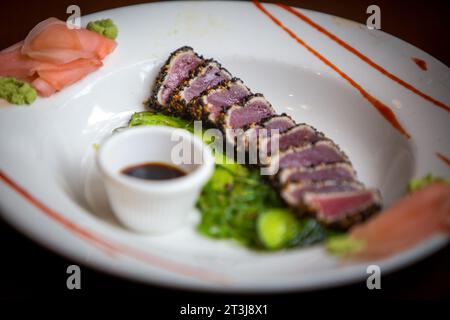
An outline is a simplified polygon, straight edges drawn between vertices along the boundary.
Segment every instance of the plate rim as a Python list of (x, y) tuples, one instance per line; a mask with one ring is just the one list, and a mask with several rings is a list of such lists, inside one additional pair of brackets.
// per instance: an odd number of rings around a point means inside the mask
[[(132, 273), (127, 273), (119, 269), (109, 268), (100, 269), (98, 262), (94, 259), (80, 263), (86, 265), (95, 270), (139, 282), (154, 284), (161, 284), (173, 288), (182, 288), (203, 291), (234, 292), (277, 292), (302, 291), (327, 287), (335, 287), (347, 283), (354, 283), (362, 279), (366, 275), (356, 276), (342, 277), (334, 281), (323, 282), (320, 286), (312, 284), (308, 286), (299, 286), (294, 285), (290, 287), (269, 288), (265, 289), (260, 287), (250, 287), (246, 289), (241, 287), (221, 287), (206, 285), (184, 284), (168, 281), (166, 278), (162, 279), (157, 277), (144, 279)], [(61, 250), (55, 245), (49, 244), (45, 237), (40, 238), (32, 232), (30, 227), (19, 223), (14, 217), (14, 212), (9, 212), (2, 203), (0, 203), (1, 208), (0, 212), (6, 223), (10, 225), (21, 233), (40, 245), (47, 249), (73, 261), (75, 260), (73, 253)], [(439, 250), (448, 243), (448, 238), (447, 240), (427, 251), (414, 260), (398, 263), (387, 270), (388, 274), (425, 258)], [(100, 14), (104, 12), (139, 6), (150, 6), (157, 5), (162, 6), (171, 2), (167, 1), (154, 3), (140, 4), (126, 6), (93, 13)], [(382, 31), (382, 32), (415, 48), (419, 51), (424, 53), (428, 58), (431, 58), (445, 66), (442, 62), (424, 51), (405, 41)], [(298, 8), (300, 10), (331, 17), (338, 17), (329, 14), (307, 9)], [(265, 6), (273, 7), (273, 4), (264, 3)], [(338, 18), (350, 21), (356, 23), (355, 21), (339, 17)], [(11, 189), (7, 189), (13, 193), (17, 190)], [(8, 188), (7, 184), (1, 179), (6, 188)], [(86, 15), (81, 18), (87, 18), (91, 15)], [(232, 1), (221, 1), (220, 2), (229, 3)], [(40, 211), (36, 207), (32, 211)], [(201, 1), (194, 1), (200, 4)], [(248, 5), (253, 5), (249, 2)]]

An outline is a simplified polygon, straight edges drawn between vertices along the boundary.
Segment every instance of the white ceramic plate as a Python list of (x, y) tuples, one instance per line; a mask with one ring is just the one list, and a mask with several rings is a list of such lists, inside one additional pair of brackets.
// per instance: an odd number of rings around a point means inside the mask
[[(119, 47), (106, 60), (102, 69), (48, 99), (39, 98), (31, 107), (8, 106), (0, 108), (0, 158), (1, 178), (0, 189), (1, 211), (7, 221), (38, 242), (79, 262), (107, 272), (151, 283), (180, 287), (220, 291), (238, 291), (247, 292), (299, 290), (337, 285), (366, 278), (366, 264), (345, 264), (328, 255), (321, 246), (275, 253), (256, 253), (226, 241), (215, 241), (199, 236), (194, 229), (199, 214), (193, 213), (191, 225), (173, 234), (155, 237), (133, 233), (120, 226), (111, 213), (93, 161), (95, 144), (111, 134), (112, 129), (126, 123), (133, 112), (143, 110), (142, 102), (148, 97), (150, 87), (160, 67), (170, 52), (183, 45), (191, 45), (197, 52), (218, 60), (256, 92), (263, 92), (278, 110), (319, 128), (338, 143), (347, 152), (364, 184), (380, 189), (387, 206), (402, 196), (409, 178), (430, 173), (447, 176), (449, 168), (435, 153), (450, 156), (448, 140), (450, 115), (447, 111), (389, 78), (310, 25), (280, 7), (269, 5), (263, 6), (302, 40), (354, 80), (362, 89), (392, 109), (412, 138), (407, 139), (391, 126), (357, 89), (278, 26), (252, 3), (220, 2), (171, 2), (128, 7), (97, 13), (83, 18), (83, 22), (106, 17), (112, 18), (120, 28)], [(448, 106), (450, 102), (450, 73), (447, 67), (421, 50), (380, 31), (370, 31), (363, 25), (313, 11), (299, 11), (417, 89)], [(383, 261), (369, 262), (379, 264), (383, 273), (405, 266), (440, 248), (448, 240), (436, 237), (404, 253)], [(412, 61), (413, 57), (425, 60), (429, 71), (423, 71)]]

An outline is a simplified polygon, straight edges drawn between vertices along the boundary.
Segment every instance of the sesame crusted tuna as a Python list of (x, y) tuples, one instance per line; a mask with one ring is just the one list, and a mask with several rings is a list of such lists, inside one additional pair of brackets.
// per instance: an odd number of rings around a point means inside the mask
[(213, 125), (217, 125), (218, 123), (219, 117), (222, 110), (226, 109), (230, 106), (238, 103), (251, 94), (251, 91), (243, 83), (240, 79), (234, 78), (231, 80), (226, 80), (222, 82), (214, 87), (209, 89), (201, 95), (191, 100), (188, 106), (189, 112), (193, 115), (194, 119), (201, 120), (203, 119)]
[(163, 66), (154, 84), (151, 96), (147, 103), (149, 107), (155, 110), (164, 110), (167, 106), (168, 99), (174, 90), (189, 77), (191, 71), (197, 67), (203, 60), (200, 56), (195, 53), (191, 47), (186, 46), (180, 48), (173, 52)]
[(223, 81), (231, 79), (231, 74), (217, 62), (210, 59), (197, 66), (195, 70), (193, 70), (188, 80), (187, 79), (173, 91), (169, 99), (169, 108), (171, 113), (187, 117), (192, 116), (187, 107), (190, 101), (199, 96), (205, 91), (217, 85)]
[(251, 90), (239, 79), (235, 78), (216, 61), (211, 59), (205, 60), (189, 47), (183, 47), (173, 52), (162, 68), (158, 76), (148, 103), (151, 109), (179, 116), (188, 119), (201, 120), (204, 125), (221, 130), (225, 135), (225, 142), (237, 151), (243, 151), (248, 159), (254, 158), (256, 162), (245, 162), (249, 164), (256, 164), (270, 174), (269, 180), (279, 192), (282, 199), (301, 215), (308, 214), (324, 225), (346, 229), (379, 211), (381, 207), (381, 196), (377, 190), (367, 188), (357, 180), (356, 174), (346, 154), (330, 139), (310, 125), (303, 123), (298, 124), (286, 114), (277, 114), (275, 110), (262, 94), (252, 94)]

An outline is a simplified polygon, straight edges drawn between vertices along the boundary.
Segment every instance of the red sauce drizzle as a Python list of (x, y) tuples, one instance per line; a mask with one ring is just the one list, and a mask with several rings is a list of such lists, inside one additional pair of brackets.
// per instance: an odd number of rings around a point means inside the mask
[(110, 241), (106, 240), (76, 224), (71, 221), (52, 209), (36, 198), (6, 175), (3, 171), (0, 170), (0, 180), (4, 181), (9, 186), (47, 216), (81, 238), (104, 250), (108, 254), (115, 257), (117, 253), (127, 254), (130, 256), (154, 266), (158, 266), (164, 269), (170, 270), (181, 274), (193, 276), (201, 279), (212, 280), (223, 284), (229, 281), (224, 277), (199, 268), (180, 264), (176, 262), (168, 260), (134, 248)]
[(1, 171), (0, 172), (0, 180), (2, 180), (33, 205), (50, 218), (54, 220), (68, 229), (73, 233), (86, 240), (101, 248), (101, 249), (105, 249), (108, 254), (113, 254), (117, 249), (109, 243), (92, 233), (72, 222), (52, 209), (48, 207), (30, 194), (24, 189), (18, 185)]
[(445, 156), (442, 154), (438, 152), (436, 152), (436, 156), (446, 164), (450, 167), (450, 159)]
[[(449, 112), (450, 112), (450, 107), (443, 103), (424, 93), (410, 84), (396, 76), (390, 72), (379, 65), (375, 62), (347, 43), (321, 26), (319, 25), (303, 14), (286, 5), (282, 4), (276, 4), (276, 5), (293, 14), (303, 21), (311, 26), (320, 32), (324, 34), (347, 50), (349, 51), (365, 62), (378, 71), (392, 80), (398, 83), (407, 89), (419, 96), (439, 107)], [(418, 60), (422, 61), (418, 63), (414, 60), (418, 66), (424, 70), (428, 70), (427, 69), (425, 61), (418, 59)], [(254, 3), (258, 8), (264, 12), (265, 10), (258, 1), (254, 1)], [(423, 64), (424, 68), (421, 65)]]
[(421, 59), (417, 58), (412, 57), (414, 58), (411, 58), (416, 65), (421, 69), (424, 71), (427, 71), (427, 66), (426, 61), (425, 61)]
[(331, 62), (310, 46), (297, 36), (293, 31), (288, 28), (280, 21), (276, 18), (270, 13), (257, 1), (253, 0), (254, 5), (268, 17), (277, 25), (281, 28), (300, 44), (304, 47), (310, 52), (324, 63), (331, 68), (336, 72), (363, 95), (378, 111), (389, 123), (406, 137), (409, 139), (410, 137), (409, 133), (404, 129), (391, 109), (376, 98), (371, 95), (356, 82)]

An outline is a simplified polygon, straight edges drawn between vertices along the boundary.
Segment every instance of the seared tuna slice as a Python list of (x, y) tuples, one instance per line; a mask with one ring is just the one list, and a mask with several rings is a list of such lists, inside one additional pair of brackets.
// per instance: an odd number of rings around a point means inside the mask
[(278, 175), (277, 179), (278, 184), (282, 186), (290, 182), (298, 182), (310, 180), (313, 181), (319, 181), (328, 180), (341, 181), (345, 180), (348, 181), (352, 181), (356, 179), (356, 174), (353, 168), (349, 163), (341, 162), (342, 163), (326, 164), (322, 164), (311, 168), (297, 167), (286, 168), (281, 170)]
[(304, 201), (303, 196), (307, 193), (314, 193), (318, 194), (327, 193), (335, 193), (351, 191), (358, 190), (363, 190), (363, 185), (359, 183), (355, 182), (337, 181), (329, 180), (317, 182), (307, 181), (295, 183), (288, 183), (281, 191), (281, 195), (284, 200), (291, 206), (301, 208), (303, 207)]
[(188, 108), (194, 119), (207, 121), (213, 125), (217, 125), (221, 111), (225, 108), (238, 103), (251, 94), (251, 91), (244, 85), (242, 81), (234, 77), (232, 80), (226, 80), (214, 87), (209, 89), (200, 96), (196, 97), (189, 103)]
[(262, 121), (262, 127), (266, 129), (270, 132), (270, 130), (275, 129), (276, 129), (281, 133), (282, 133), (286, 131), (295, 126), (295, 122), (292, 118), (287, 115), (283, 113), (284, 114), (278, 115), (273, 115), (267, 118)]
[(378, 212), (381, 208), (381, 198), (378, 190), (368, 189), (363, 190), (358, 190), (343, 192), (322, 194), (306, 192), (303, 197), (305, 211), (312, 212), (317, 220), (323, 224), (333, 227), (345, 230), (355, 224), (365, 220), (373, 214)]
[(257, 126), (261, 120), (276, 113), (275, 111), (269, 102), (266, 100), (262, 94), (255, 94), (250, 96), (241, 104), (235, 104), (226, 110), (221, 112), (220, 124), (219, 125), (225, 131), (226, 141), (232, 144), (236, 144), (236, 138), (238, 134), (241, 135), (244, 143), (243, 130), (249, 126)]
[(298, 125), (281, 134), (279, 138), (279, 147), (280, 151), (284, 151), (290, 147), (300, 146), (308, 142), (310, 143), (314, 143), (320, 140), (323, 140), (324, 138), (323, 134), (319, 132), (311, 126), (304, 124), (298, 124)]
[[(291, 147), (299, 147), (307, 143), (314, 143), (325, 138), (323, 134), (319, 132), (311, 126), (304, 124), (299, 124), (278, 135), (278, 150), (282, 151), (286, 150)], [(261, 155), (271, 156), (271, 137), (267, 137), (260, 140)], [(264, 163), (267, 162), (265, 158), (260, 160)]]
[(252, 144), (257, 144), (260, 142), (256, 140), (259, 138), (258, 131), (262, 129), (267, 129), (265, 136), (270, 137), (272, 130), (278, 130), (279, 133), (282, 133), (286, 131), (295, 126), (295, 122), (292, 118), (285, 114), (279, 115), (272, 115), (267, 118), (262, 120), (260, 125), (251, 125), (246, 127), (244, 134), (245, 144), (247, 150), (248, 146)]
[(273, 174), (277, 173), (278, 169), (282, 169), (292, 167), (308, 167), (315, 166), (322, 163), (327, 164), (338, 162), (347, 162), (348, 160), (345, 154), (341, 151), (338, 148), (335, 144), (328, 140), (323, 140), (311, 145), (310, 143), (300, 147), (291, 147), (287, 150), (279, 153), (271, 157), (269, 171)]
[(188, 79), (183, 82), (177, 89), (172, 92), (169, 103), (169, 108), (171, 113), (189, 117), (193, 116), (188, 111), (187, 106), (191, 100), (203, 93), (205, 91), (217, 85), (223, 81), (228, 80), (232, 78), (231, 74), (217, 62), (213, 60), (206, 60), (193, 71)]
[(167, 105), (168, 100), (174, 89), (189, 77), (190, 72), (198, 66), (203, 60), (202, 58), (195, 53), (191, 47), (184, 46), (178, 49), (172, 53), (161, 69), (153, 88), (152, 94), (148, 102), (149, 107), (156, 110), (164, 110)]
[(253, 124), (246, 126), (243, 130), (243, 138), (242, 136), (243, 142), (244, 140), (243, 146), (247, 151), (250, 145), (254, 145), (258, 148), (258, 140), (259, 134), (258, 136), (259, 131), (263, 128), (261, 125), (257, 124)]
[(223, 113), (222, 124), (221, 122), (223, 128), (242, 129), (247, 126), (253, 124), (257, 124), (263, 119), (276, 113), (271, 105), (264, 97), (262, 94), (255, 94), (248, 97), (244, 103), (240, 104), (234, 104), (227, 110)]

